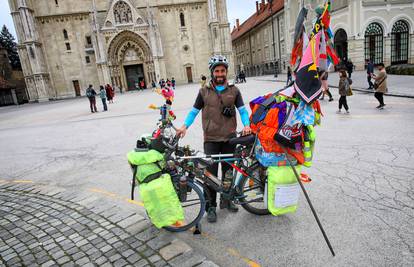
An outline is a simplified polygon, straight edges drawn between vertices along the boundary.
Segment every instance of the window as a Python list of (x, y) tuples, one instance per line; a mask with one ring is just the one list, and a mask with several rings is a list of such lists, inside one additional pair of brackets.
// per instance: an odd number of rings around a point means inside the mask
[(130, 6), (125, 2), (123, 1), (119, 1), (114, 7), (114, 12), (115, 22), (118, 24), (131, 23), (132, 21), (132, 14)]
[(68, 38), (68, 34), (66, 30), (64, 28), (63, 33), (64, 39), (67, 40)]
[(372, 23), (370, 24), (369, 24), (365, 32), (365, 60), (369, 59), (375, 64), (382, 63), (383, 61), (383, 30), (379, 23)]
[(409, 32), (409, 28), (408, 24), (404, 21), (403, 20), (399, 20), (394, 24), (392, 28), (391, 39), (391, 62), (393, 65), (396, 64), (404, 64), (408, 62), (408, 54)]
[(58, 0), (55, 0), (55, 3), (57, 7), (58, 5)]
[(86, 42), (89, 46), (90, 44), (91, 46), (92, 42), (91, 36), (86, 36)]
[(70, 43), (65, 43), (66, 47), (66, 50), (70, 51), (71, 49)]
[(85, 58), (86, 63), (90, 63), (90, 58), (91, 57), (87, 56)]
[(180, 16), (180, 21), (181, 27), (185, 27), (185, 18), (183, 13), (181, 11)]

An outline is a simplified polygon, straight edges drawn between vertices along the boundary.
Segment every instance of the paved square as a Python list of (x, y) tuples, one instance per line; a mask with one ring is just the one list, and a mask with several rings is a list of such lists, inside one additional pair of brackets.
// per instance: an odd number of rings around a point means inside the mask
[[(372, 94), (355, 93), (349, 100), (351, 115), (336, 115), (338, 94), (337, 89), (333, 89), (335, 102), (322, 102), (324, 116), (322, 126), (317, 128), (317, 140), (314, 166), (307, 171), (314, 181), (306, 186), (337, 254), (335, 258), (331, 257), (308, 207), (303, 197), (297, 213), (279, 217), (258, 217), (241, 210), (236, 215), (219, 210), (217, 224), (202, 224), (205, 235), (196, 238), (188, 232), (178, 236), (192, 246), (201, 248), (217, 263), (223, 266), (245, 266), (250, 259), (264, 266), (286, 265), (335, 266), (408, 266), (413, 264), (414, 242), (414, 155), (414, 99), (385, 97), (386, 110), (376, 110), (377, 103)], [(162, 104), (162, 98), (151, 91), (116, 95), (114, 104), (109, 104), (109, 111), (91, 115), (86, 98), (14, 107), (0, 108), (0, 180), (28, 180), (84, 192), (91, 188), (105, 190), (124, 197), (129, 197), (131, 173), (126, 160), (126, 153), (133, 148), (137, 137), (143, 133), (152, 132), (158, 116), (157, 112), (145, 108), (151, 103)], [(176, 124), (180, 126), (198, 91), (198, 84), (177, 87), (174, 110), (178, 118)], [(249, 78), (247, 84), (239, 85), (246, 103), (253, 98), (280, 88), (282, 83), (274, 83), (262, 78)], [(189, 144), (198, 149), (203, 148), (200, 115), (182, 143)], [(14, 255), (10, 253), (8, 257), (12, 259)]]

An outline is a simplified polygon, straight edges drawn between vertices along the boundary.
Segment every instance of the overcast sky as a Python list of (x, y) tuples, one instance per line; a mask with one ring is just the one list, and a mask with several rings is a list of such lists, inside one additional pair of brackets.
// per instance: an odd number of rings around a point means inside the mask
[[(237, 18), (241, 19), (240, 20), (240, 25), (244, 21), (251, 15), (252, 15), (255, 10), (255, 0), (227, 0), (228, 16), (229, 21), (231, 24), (231, 31), (233, 27)], [(5, 24), (11, 33), (16, 37), (13, 21), (10, 14), (10, 11), (7, 0), (0, 0), (0, 25), (1, 27)]]

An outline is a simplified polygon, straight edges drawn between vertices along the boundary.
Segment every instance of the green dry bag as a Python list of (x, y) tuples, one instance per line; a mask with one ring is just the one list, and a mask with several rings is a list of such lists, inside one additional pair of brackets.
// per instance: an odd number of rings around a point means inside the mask
[(164, 167), (164, 155), (155, 150), (148, 150), (150, 151), (140, 152), (132, 151), (128, 153), (127, 157), (130, 164), (137, 166), (137, 172), (135, 177), (140, 184), (146, 181), (144, 180), (152, 175), (157, 174), (161, 175), (162, 168)]
[[(294, 172), (290, 166), (282, 166), (278, 167), (268, 167), (268, 179), (265, 196), (267, 192), (267, 203), (268, 209), (272, 215), (276, 216), (288, 213), (292, 213), (296, 211), (297, 207), (300, 190), (300, 187), (295, 176)], [(297, 172), (300, 174), (301, 166), (299, 165), (295, 167)]]
[(173, 185), (169, 174), (164, 174), (159, 178), (147, 183), (140, 184), (139, 189), (141, 199), (152, 223), (158, 228), (169, 226), (184, 220), (184, 212)]

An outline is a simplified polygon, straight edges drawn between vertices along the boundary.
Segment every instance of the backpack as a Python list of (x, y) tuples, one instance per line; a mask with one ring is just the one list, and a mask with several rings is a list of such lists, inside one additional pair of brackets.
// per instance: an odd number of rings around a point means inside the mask
[(86, 95), (88, 98), (93, 97), (93, 95), (92, 90), (88, 88), (86, 91)]

